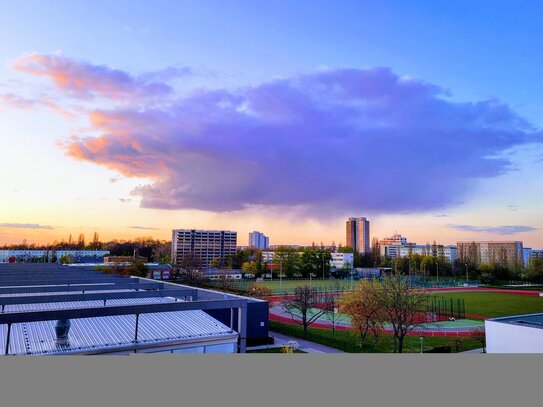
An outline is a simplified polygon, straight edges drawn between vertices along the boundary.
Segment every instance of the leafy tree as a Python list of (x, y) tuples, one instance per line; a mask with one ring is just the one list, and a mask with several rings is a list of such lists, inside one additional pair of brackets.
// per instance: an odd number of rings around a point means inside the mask
[(526, 279), (531, 282), (536, 283), (543, 283), (543, 258), (532, 258), (526, 270)]
[(252, 261), (245, 261), (242, 266), (242, 270), (244, 274), (250, 274), (255, 275), (257, 272), (257, 267), (256, 262)]
[(381, 308), (386, 321), (392, 325), (394, 344), (394, 352), (403, 353), (403, 343), (405, 336), (423, 322), (421, 316), (426, 312), (429, 294), (425, 291), (419, 290), (410, 290), (408, 282), (405, 277), (398, 273), (383, 276), (382, 283), (372, 282), (369, 286), (372, 291), (372, 295), (376, 302), (376, 305)]
[(376, 292), (370, 284), (380, 284), (377, 282), (371, 282), (367, 280), (361, 280), (354, 290), (346, 293), (342, 298), (340, 302), (340, 311), (345, 314), (349, 315), (351, 322), (351, 326), (355, 332), (359, 335), (361, 348), (363, 346), (368, 332), (372, 332), (376, 340), (380, 331), (383, 327), (383, 323), (385, 319), (385, 315), (381, 306), (377, 299)]
[(273, 292), (269, 287), (258, 284), (251, 284), (249, 287), (248, 294), (253, 297), (260, 298), (265, 298), (272, 295), (274, 293)]

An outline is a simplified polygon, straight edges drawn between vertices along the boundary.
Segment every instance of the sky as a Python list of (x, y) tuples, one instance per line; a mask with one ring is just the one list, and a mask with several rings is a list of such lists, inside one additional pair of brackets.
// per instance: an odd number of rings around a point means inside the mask
[(96, 230), (102, 240), (148, 236), (169, 240), (173, 228), (226, 229), (238, 231), (238, 244), (246, 244), (248, 231), (259, 230), (269, 236), (271, 244), (345, 243), (345, 219), (365, 215), (371, 222), (371, 237), (385, 238), (398, 231), (411, 241), (453, 244), (460, 240), (522, 240), (528, 247), (543, 248), (543, 193), (540, 174), (543, 167), (543, 79), (540, 73), (543, 60), (543, 5), (540, 1), (295, 1), (153, 1), (21, 1), (4, 3), (0, 18), (0, 143), (3, 153), (0, 162), (0, 243), (46, 243), (84, 233), (89, 239)]

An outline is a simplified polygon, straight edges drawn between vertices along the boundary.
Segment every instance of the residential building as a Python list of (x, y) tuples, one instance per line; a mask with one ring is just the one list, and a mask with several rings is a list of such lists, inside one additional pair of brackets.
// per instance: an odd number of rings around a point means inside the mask
[(260, 249), (265, 249), (269, 248), (269, 238), (262, 233), (257, 231), (252, 231), (254, 232), (249, 233), (249, 241), (248, 246)]
[(488, 319), (485, 322), (486, 348), (486, 353), (543, 353), (543, 313), (515, 316)]
[(458, 253), (458, 258), (462, 260), (472, 262), (478, 264), (500, 264), (515, 269), (524, 266), (524, 256), (523, 243), (520, 241), (466, 241), (457, 243)]
[(196, 256), (202, 268), (209, 268), (213, 265), (225, 265), (229, 256), (235, 255), (237, 250), (237, 232), (231, 231), (183, 229), (172, 230), (172, 260), (173, 264), (177, 264), (181, 262), (183, 258), (189, 254)]
[[(334, 269), (345, 268), (349, 268), (353, 267), (354, 261), (354, 257), (353, 253), (331, 252), (330, 268)], [(260, 254), (262, 255), (261, 260), (262, 263), (267, 265), (274, 269), (278, 268), (274, 261), (274, 251), (264, 251)], [(304, 252), (295, 252), (301, 256)]]
[(429, 244), (425, 245), (407, 244), (409, 245), (399, 246), (397, 248), (397, 257), (404, 257), (409, 256), (413, 254), (417, 254), (423, 256), (432, 256), (436, 257), (441, 256), (445, 257), (449, 262), (453, 263), (457, 257), (457, 250), (456, 246), (432, 245)]
[(530, 265), (530, 261), (533, 259), (538, 258), (543, 258), (543, 250), (537, 249), (527, 248), (523, 248), (523, 253), (524, 267), (528, 267)]
[(406, 238), (397, 233), (396, 233), (390, 237), (386, 238), (379, 241), (380, 256), (383, 257), (387, 257), (394, 260), (398, 257), (399, 253), (399, 248), (404, 245), (408, 245), (407, 238)]
[(357, 217), (359, 218), (351, 217), (346, 222), (346, 246), (353, 248), (358, 252), (362, 254), (368, 254), (371, 252), (370, 239), (370, 222), (364, 217)]
[(332, 252), (331, 255), (332, 258), (330, 262), (330, 267), (333, 269), (352, 269), (354, 264), (354, 254), (350, 253)]

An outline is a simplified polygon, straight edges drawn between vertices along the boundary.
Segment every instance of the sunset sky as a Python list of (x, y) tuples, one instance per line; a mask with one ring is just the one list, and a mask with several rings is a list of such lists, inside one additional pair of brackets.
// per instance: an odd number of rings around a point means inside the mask
[(0, 17), (0, 142), (3, 154), (0, 160), (0, 244), (26, 241), (41, 243), (98, 231), (102, 240), (150, 236), (169, 240), (173, 227), (238, 230), (238, 244), (246, 244), (248, 231), (263, 231), (273, 244), (345, 243), (345, 218), (365, 215), (371, 222), (371, 236), (382, 238), (398, 231), (412, 241), (451, 244), (465, 239), (523, 240), (526, 246), (543, 249), (543, 98), (543, 1), (340, 1), (152, 1), (34, 1), (3, 2)]

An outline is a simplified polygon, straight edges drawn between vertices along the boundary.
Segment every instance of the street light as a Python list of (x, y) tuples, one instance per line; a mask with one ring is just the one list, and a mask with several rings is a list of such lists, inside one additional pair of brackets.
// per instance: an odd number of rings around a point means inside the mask
[(282, 257), (280, 260), (280, 289), (282, 292)]
[(322, 266), (323, 282), (325, 278), (324, 269), (324, 252), (321, 253), (322, 259)]
[(439, 264), (436, 260), (436, 267), (437, 283), (438, 288), (439, 286)]

